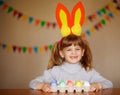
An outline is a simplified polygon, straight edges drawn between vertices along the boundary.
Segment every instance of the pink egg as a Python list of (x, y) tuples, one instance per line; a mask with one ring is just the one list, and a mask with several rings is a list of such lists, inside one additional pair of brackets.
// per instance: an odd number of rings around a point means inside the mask
[(74, 86), (74, 83), (70, 80), (67, 81), (67, 86), (72, 87)]

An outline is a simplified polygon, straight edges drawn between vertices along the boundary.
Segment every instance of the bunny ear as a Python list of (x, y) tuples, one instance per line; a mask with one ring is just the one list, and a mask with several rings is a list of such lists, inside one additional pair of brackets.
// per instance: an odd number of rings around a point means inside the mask
[(60, 3), (57, 5), (56, 12), (56, 18), (59, 26), (61, 30), (61, 33), (63, 37), (69, 35), (70, 33), (70, 22), (71, 24), (70, 20), (70, 16), (69, 12), (66, 7), (65, 7), (61, 4)]
[(81, 2), (78, 2), (74, 7), (72, 11), (72, 26), (76, 24), (80, 24), (82, 27), (82, 23), (83, 25), (85, 15), (84, 8)]
[(72, 11), (72, 28), (71, 29), (73, 34), (80, 36), (82, 31), (81, 28), (82, 25), (84, 21), (84, 16), (85, 12), (84, 14), (84, 8), (81, 2), (78, 2), (75, 6)]
[(82, 31), (81, 28), (82, 25), (84, 21), (84, 8), (81, 2), (78, 2), (75, 6), (72, 11), (72, 15), (70, 18), (70, 14), (66, 7), (59, 3), (57, 6), (56, 11), (56, 18), (59, 26), (61, 30), (62, 37), (69, 36), (67, 35), (73, 34), (79, 36), (80, 36)]

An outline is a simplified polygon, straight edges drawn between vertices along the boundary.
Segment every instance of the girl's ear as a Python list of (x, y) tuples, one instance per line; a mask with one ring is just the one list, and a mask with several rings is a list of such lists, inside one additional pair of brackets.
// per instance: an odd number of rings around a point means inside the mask
[(62, 52), (60, 49), (59, 53), (62, 58), (64, 58), (63, 50)]

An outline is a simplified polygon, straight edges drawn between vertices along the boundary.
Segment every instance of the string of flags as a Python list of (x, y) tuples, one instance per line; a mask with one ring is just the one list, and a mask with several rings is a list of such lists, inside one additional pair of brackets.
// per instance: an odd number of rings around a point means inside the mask
[(50, 50), (51, 52), (53, 45), (52, 44), (43, 46), (32, 46), (34, 47), (28, 46), (30, 47), (24, 46), (18, 46), (12, 45), (8, 44), (10, 45), (3, 43), (0, 42), (0, 48), (2, 48), (2, 49), (7, 51), (8, 52), (12, 52), (25, 53), (31, 53), (29, 54), (34, 53), (39, 53), (40, 51), (40, 53), (49, 51)]
[[(120, 6), (118, 9), (118, 4), (115, 2), (109, 2), (108, 4), (99, 10), (95, 13), (86, 17), (85, 20), (85, 24), (89, 23), (87, 22), (92, 22), (97, 20), (100, 16), (101, 18), (101, 20), (100, 20), (94, 25), (88, 29), (82, 32), (82, 36), (86, 37), (86, 35), (89, 36), (96, 31), (98, 31), (104, 27), (108, 22), (111, 22), (114, 17), (119, 14), (120, 8), (119, 10)], [(51, 22), (43, 20), (37, 19), (36, 19), (31, 16), (26, 15), (10, 6), (7, 4), (2, 0), (0, 0), (0, 6), (2, 6), (2, 9), (6, 11), (8, 12), (6, 13), (11, 13), (13, 16), (14, 18), (15, 16), (19, 19), (17, 20), (22, 19), (24, 21), (26, 21), (30, 23), (31, 23), (35, 22), (33, 23), (38, 26), (39, 24), (42, 27), (46, 26), (48, 29), (51, 25), (54, 29), (55, 28), (57, 24), (55, 23), (57, 22)], [(40, 46), (20, 46), (7, 44), (0, 42), (0, 48), (3, 48), (1, 49), (8, 51), (6, 52), (11, 52), (11, 51), (20, 53), (24, 52), (22, 53), (28, 53), (26, 52), (31, 53), (39, 53), (39, 52), (41, 53), (45, 51), (46, 52), (50, 50), (50, 52), (53, 46), (52, 44), (48, 45)]]
[[(18, 20), (21, 20), (25, 22), (32, 23), (33, 23), (37, 26), (45, 27), (46, 25), (47, 28), (51, 27), (55, 28), (57, 24), (56, 22), (52, 22), (39, 19), (37, 19), (32, 16), (30, 16), (20, 11), (19, 11), (12, 6), (9, 5), (2, 0), (0, 0), (0, 6), (2, 6), (2, 9), (8, 13), (9, 15), (10, 13), (14, 16), (12, 17), (17, 17)], [(107, 11), (111, 12), (111, 9), (109, 8), (113, 7), (113, 2), (111, 2), (109, 3), (99, 10), (92, 14), (86, 17), (85, 18), (85, 23), (91, 22), (96, 20), (97, 18), (102, 17), (102, 16), (107, 14)]]
[(92, 36), (90, 35), (96, 31), (96, 30), (99, 31), (99, 30), (104, 28), (104, 27), (107, 23), (112, 21), (112, 19), (116, 16), (114, 14), (110, 12), (108, 15), (104, 16), (104, 18), (103, 18), (94, 25), (95, 26), (89, 27), (91, 28), (85, 31), (83, 31), (84, 36), (86, 37), (86, 34), (88, 36)]

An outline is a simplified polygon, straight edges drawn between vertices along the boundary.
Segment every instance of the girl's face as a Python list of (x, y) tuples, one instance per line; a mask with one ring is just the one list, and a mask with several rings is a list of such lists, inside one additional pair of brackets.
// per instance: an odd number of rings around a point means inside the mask
[(78, 63), (83, 55), (84, 53), (84, 51), (80, 46), (72, 44), (72, 45), (65, 48), (61, 51), (60, 52), (61, 57), (65, 59), (66, 62), (71, 63)]

